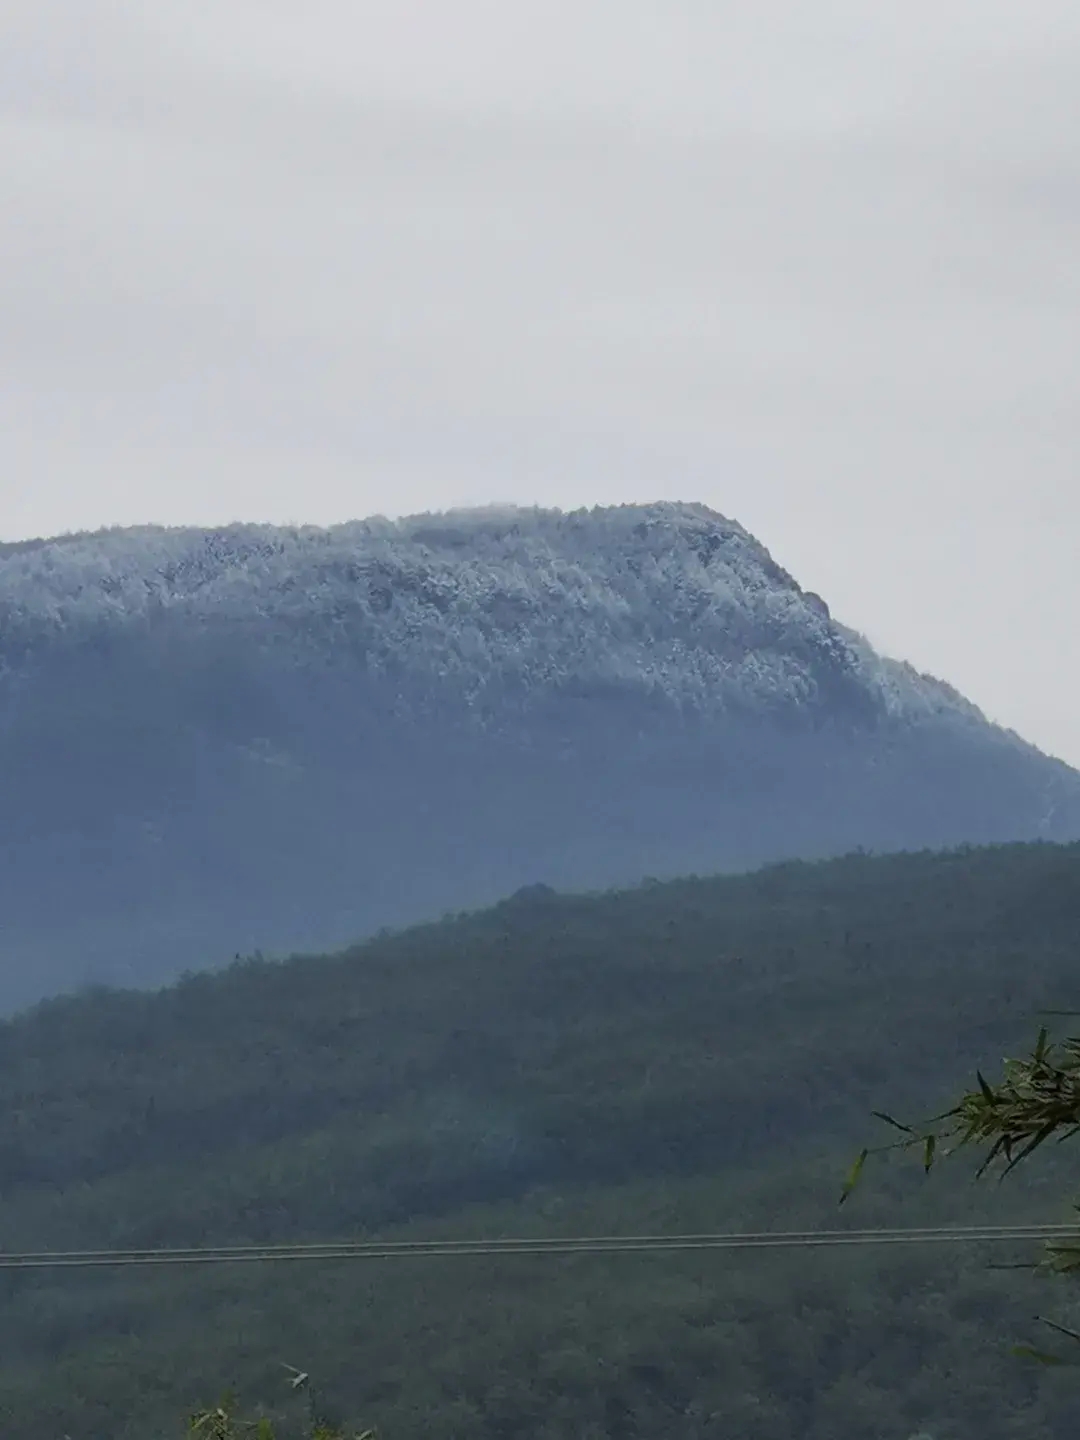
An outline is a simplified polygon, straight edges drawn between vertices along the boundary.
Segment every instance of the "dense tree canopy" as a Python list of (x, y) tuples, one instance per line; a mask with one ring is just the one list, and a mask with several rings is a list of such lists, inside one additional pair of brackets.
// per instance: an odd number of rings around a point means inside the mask
[[(836, 1176), (882, 1102), (902, 1117), (926, 1113), (991, 1054), (1018, 1054), (1034, 1013), (1075, 1000), (1080, 847), (1022, 846), (776, 867), (753, 875), (645, 886), (620, 894), (567, 898), (536, 889), (483, 913), (383, 937), (341, 955), (275, 964), (247, 961), (156, 994), (99, 991), (47, 1004), (0, 1027), (0, 1231), (5, 1251), (373, 1237), (629, 1234), (835, 1228)], [(1038, 1275), (989, 1268), (1029, 1260), (1025, 1247), (861, 1248), (738, 1255), (503, 1257), (0, 1273), (0, 1427), (5, 1433), (144, 1440), (177, 1436), (177, 1418), (233, 1383), (244, 1415), (264, 1415), (288, 1435), (281, 1362), (316, 1369), (327, 1424), (372, 1423), (386, 1439), (604, 1436), (784, 1440), (910, 1440), (1063, 1440), (1074, 1433), (1079, 1402), (1067, 1375), (1001, 1360), (1048, 1302)], [(912, 1167), (890, 1166), (840, 1223), (868, 1226), (1056, 1217), (1067, 1185), (1066, 1146), (1005, 1187), (975, 1187), (953, 1166), (923, 1185)]]

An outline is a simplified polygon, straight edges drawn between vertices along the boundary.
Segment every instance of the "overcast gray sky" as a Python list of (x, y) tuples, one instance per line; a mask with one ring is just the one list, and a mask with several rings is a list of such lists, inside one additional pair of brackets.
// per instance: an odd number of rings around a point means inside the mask
[(1044, 748), (1080, 764), (1080, 692), (1076, 661), (1080, 590), (1080, 6), (1069, 0), (223, 0), (0, 0), (0, 539), (134, 522), (315, 521), (496, 501), (574, 505), (660, 498), (702, 500), (747, 525), (799, 579), (881, 647), (940, 674)]

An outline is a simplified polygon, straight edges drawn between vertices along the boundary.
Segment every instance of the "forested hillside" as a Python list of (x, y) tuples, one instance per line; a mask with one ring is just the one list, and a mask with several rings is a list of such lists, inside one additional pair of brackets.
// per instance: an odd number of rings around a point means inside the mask
[(572, 890), (751, 867), (772, 859), (1014, 840), (1080, 838), (1080, 775), (989, 722), (950, 687), (881, 656), (784, 571), (743, 527), (699, 505), (652, 505), (578, 512), (482, 511), (316, 529), (136, 530), (76, 536), (0, 550), (0, 1011), (93, 981), (150, 986), (241, 953), (341, 946), (376, 930), (487, 903), (536, 881)]
[[(99, 991), (46, 1003), (0, 1027), (0, 1222), (6, 1250), (397, 1236), (632, 1233), (916, 1223), (986, 1216), (1062, 1219), (1063, 1172), (1043, 1169), (1000, 1192), (893, 1168), (838, 1218), (839, 1181), (877, 1106), (917, 1115), (1029, 1036), (1037, 1009), (1077, 1007), (1080, 846), (1034, 845), (781, 865), (745, 876), (644, 885), (627, 892), (574, 898), (534, 887), (487, 911), (380, 937), (343, 954), (271, 964), (247, 961), (157, 994)], [(233, 1381), (255, 1405), (279, 1394), (282, 1361), (316, 1370), (331, 1403), (397, 1437), (759, 1436), (771, 1440), (903, 1440), (919, 1431), (954, 1440), (1066, 1440), (1080, 1415), (1076, 1386), (1007, 1357), (1034, 1310), (1059, 1303), (1018, 1272), (989, 1270), (987, 1263), (1028, 1258), (1023, 1249), (770, 1255), (411, 1261), (0, 1276), (0, 1423), (5, 1433), (144, 1440), (176, 1433), (176, 1417)]]

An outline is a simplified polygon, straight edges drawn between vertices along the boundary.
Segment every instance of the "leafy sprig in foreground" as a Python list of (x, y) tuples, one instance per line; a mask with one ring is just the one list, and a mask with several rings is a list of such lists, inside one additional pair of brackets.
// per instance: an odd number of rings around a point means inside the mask
[[(947, 1110), (916, 1126), (909, 1125), (880, 1110), (874, 1116), (902, 1134), (900, 1140), (861, 1151), (844, 1183), (840, 1199), (842, 1205), (856, 1189), (869, 1157), (898, 1150), (918, 1152), (928, 1174), (938, 1161), (965, 1150), (978, 1151), (982, 1157), (976, 1174), (980, 1177), (997, 1168), (1001, 1180), (1051, 1139), (1060, 1144), (1080, 1133), (1080, 1035), (1052, 1042), (1044, 1025), (1029, 1056), (1004, 1059), (1002, 1079), (992, 1084), (977, 1070), (976, 1085)], [(1058, 1274), (1080, 1272), (1080, 1224), (1077, 1239), (1049, 1243), (1042, 1263), (1032, 1268)], [(1014, 1353), (1050, 1364), (1077, 1363), (1029, 1346), (1017, 1346)], [(1080, 1332), (1039, 1315), (1038, 1319), (1056, 1332), (1080, 1343)]]
[(950, 1108), (918, 1126), (910, 1126), (879, 1110), (874, 1116), (902, 1133), (902, 1138), (890, 1144), (864, 1149), (856, 1161), (842, 1191), (842, 1204), (855, 1188), (868, 1157), (897, 1150), (919, 1150), (927, 1173), (937, 1161), (965, 1148), (986, 1150), (978, 1171), (982, 1175), (1003, 1161), (1002, 1178), (1052, 1137), (1064, 1142), (1080, 1131), (1080, 1036), (1052, 1043), (1044, 1026), (1029, 1057), (1005, 1060), (1002, 1080), (991, 1085), (980, 1072), (976, 1072), (977, 1085)]

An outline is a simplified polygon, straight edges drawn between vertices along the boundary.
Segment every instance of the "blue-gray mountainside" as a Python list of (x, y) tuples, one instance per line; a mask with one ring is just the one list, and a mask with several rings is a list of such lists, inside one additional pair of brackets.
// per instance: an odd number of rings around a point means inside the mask
[(594, 888), (673, 874), (747, 868), (772, 858), (1080, 835), (1080, 775), (995, 726), (951, 688), (881, 656), (796, 583), (742, 527), (700, 506), (663, 504), (576, 512), (494, 509), (318, 528), (134, 529), (0, 547), (0, 1004), (8, 1008), (95, 980), (148, 985), (242, 952), (333, 946), (375, 929), (486, 903), (525, 885)]

